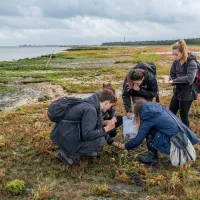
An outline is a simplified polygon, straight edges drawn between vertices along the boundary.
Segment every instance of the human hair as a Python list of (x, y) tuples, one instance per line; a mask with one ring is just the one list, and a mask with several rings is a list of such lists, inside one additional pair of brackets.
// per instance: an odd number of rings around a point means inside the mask
[(133, 86), (133, 81), (135, 81), (142, 80), (145, 76), (145, 72), (141, 69), (134, 69), (134, 68), (130, 70), (127, 75), (127, 80), (129, 88), (129, 90), (132, 89), (134, 85)]
[(138, 97), (140, 98), (136, 98), (135, 101), (134, 105), (133, 106), (133, 112), (135, 116), (135, 120), (138, 125), (140, 125), (141, 121), (141, 118), (140, 117), (142, 109), (144, 105), (147, 101), (147, 100), (142, 97)]
[(187, 61), (188, 55), (188, 50), (187, 46), (185, 42), (186, 41), (182, 39), (172, 45), (172, 50), (178, 50), (181, 54), (182, 52), (182, 57), (180, 61), (181, 65), (182, 64)]
[(117, 98), (113, 93), (112, 91), (107, 89), (104, 89), (100, 92), (99, 97), (99, 101), (101, 102), (110, 101), (110, 103), (117, 103)]
[(113, 87), (110, 83), (106, 84), (107, 83), (103, 83), (103, 90), (106, 89), (111, 90), (112, 91), (115, 96), (116, 94), (115, 89)]

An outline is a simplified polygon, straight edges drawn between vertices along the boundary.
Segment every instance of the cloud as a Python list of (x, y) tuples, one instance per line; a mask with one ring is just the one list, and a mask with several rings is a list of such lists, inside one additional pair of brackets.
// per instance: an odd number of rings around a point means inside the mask
[(99, 44), (108, 41), (122, 41), (124, 36), (130, 41), (141, 40), (149, 40), (172, 39), (198, 37), (200, 36), (200, 30), (195, 27), (199, 27), (200, 13), (198, 9), (200, 6), (200, 2), (196, 0), (192, 1), (186, 0), (170, 0), (166, 1), (154, 0), (145, 1), (145, 0), (94, 0), (45, 0), (9, 0), (0, 5), (0, 45), (17, 45), (26, 43), (31, 44)]

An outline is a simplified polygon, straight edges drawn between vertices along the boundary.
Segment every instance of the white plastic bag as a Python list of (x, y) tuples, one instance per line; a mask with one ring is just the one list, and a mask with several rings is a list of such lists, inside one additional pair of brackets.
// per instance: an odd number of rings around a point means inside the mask
[(127, 116), (123, 116), (123, 134), (124, 138), (128, 137), (132, 139), (133, 138), (135, 138), (138, 132), (138, 128), (137, 124), (136, 124), (134, 119), (134, 115), (131, 115), (129, 119)]

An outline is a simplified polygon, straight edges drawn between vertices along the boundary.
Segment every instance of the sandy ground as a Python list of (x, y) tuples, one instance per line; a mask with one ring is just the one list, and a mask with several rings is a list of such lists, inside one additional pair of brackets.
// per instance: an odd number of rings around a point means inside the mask
[[(49, 97), (51, 100), (49, 101), (51, 101), (60, 97), (65, 96), (69, 96), (78, 97), (82, 98), (91, 95), (91, 93), (68, 93), (59, 85), (55, 85), (48, 82), (34, 83), (22, 83), (19, 79), (18, 82), (20, 88), (21, 88), (19, 92), (5, 96), (4, 97), (0, 99), (0, 111), (7, 111), (14, 108), (18, 107), (22, 105), (38, 103), (38, 98), (45, 95)], [(159, 92), (160, 96), (167, 96), (173, 93), (172, 92), (171, 90), (160, 90)], [(122, 92), (119, 88), (119, 90), (116, 90), (117, 96), (120, 97)], [(164, 79), (160, 80), (163, 82), (167, 81), (168, 77), (167, 76), (163, 76)]]

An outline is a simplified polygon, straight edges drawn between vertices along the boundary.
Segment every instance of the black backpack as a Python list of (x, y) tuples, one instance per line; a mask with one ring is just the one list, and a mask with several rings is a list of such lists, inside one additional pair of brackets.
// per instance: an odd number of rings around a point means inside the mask
[(198, 71), (197, 76), (197, 90), (199, 94), (200, 92), (200, 64), (196, 59)]
[(151, 62), (141, 62), (137, 63), (137, 65), (133, 68), (138, 69), (144, 69), (150, 71), (152, 73), (154, 74), (152, 75), (156, 76), (157, 73), (155, 64)]
[(81, 103), (84, 101), (83, 99), (74, 97), (62, 97), (52, 102), (49, 107), (48, 110), (47, 115), (48, 113), (48, 119), (49, 117), (50, 121), (58, 123), (59, 122), (63, 119), (64, 115), (68, 109), (74, 105)]

